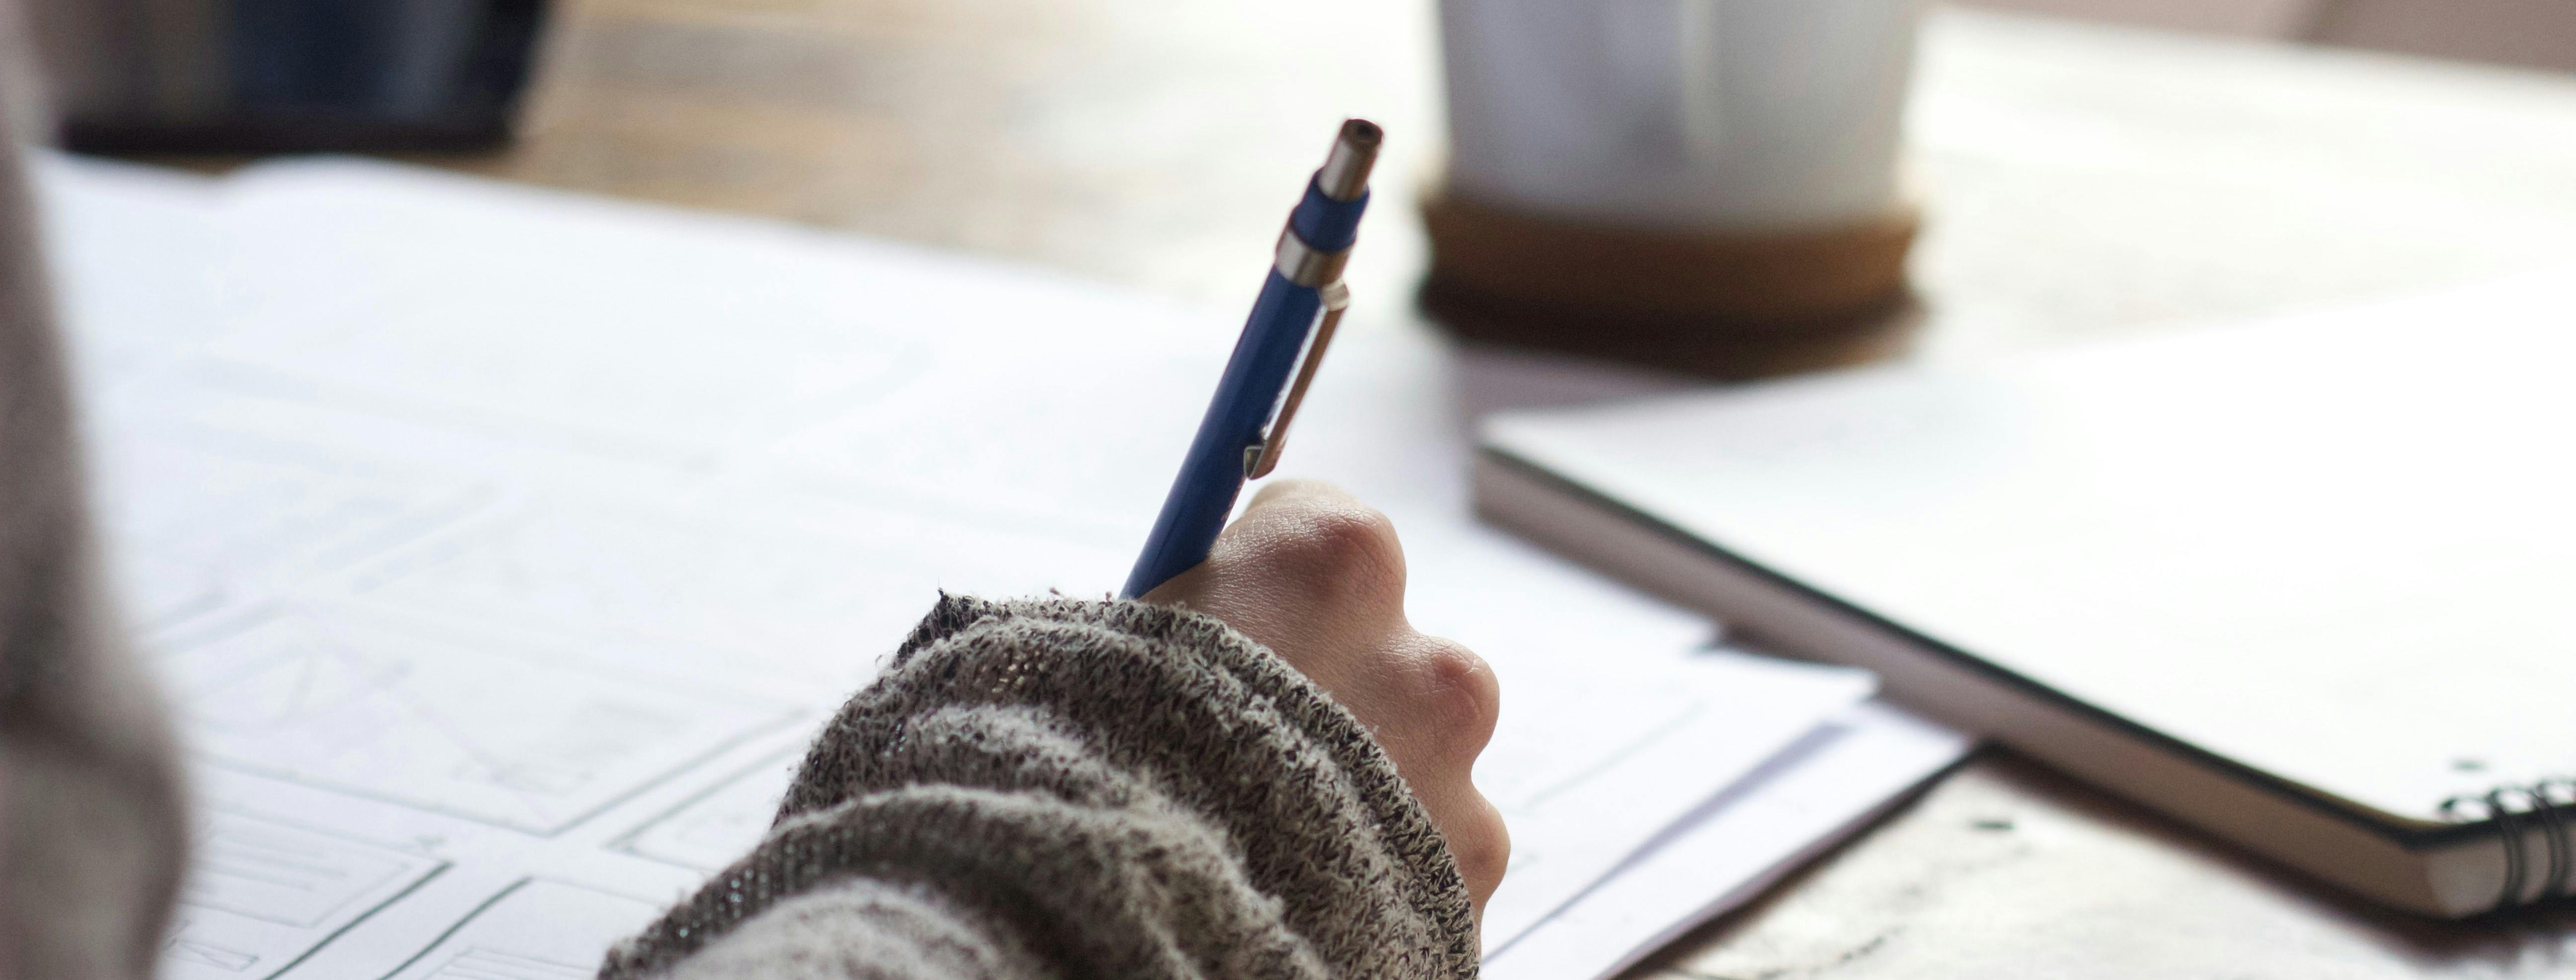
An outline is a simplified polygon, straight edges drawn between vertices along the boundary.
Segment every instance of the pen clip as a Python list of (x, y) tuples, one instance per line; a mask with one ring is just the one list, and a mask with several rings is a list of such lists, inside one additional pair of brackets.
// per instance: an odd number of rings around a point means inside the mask
[(1349, 293), (1343, 282), (1337, 280), (1321, 288), (1324, 312), (1308, 345), (1306, 354), (1273, 422), (1258, 440), (1244, 450), (1245, 479), (1257, 479), (1268, 475), (1276, 467), (1289, 426), (1299, 407), (1320, 361), (1333, 338), (1342, 315), (1349, 305)]

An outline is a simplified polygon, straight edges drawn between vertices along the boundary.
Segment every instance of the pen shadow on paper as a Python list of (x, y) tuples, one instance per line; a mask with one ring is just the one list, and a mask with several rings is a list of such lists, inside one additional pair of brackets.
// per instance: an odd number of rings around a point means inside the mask
[(2561, 975), (2576, 964), (2576, 904), (2567, 901), (2454, 923), (2377, 908), (2156, 813), (2106, 794), (2002, 748), (1987, 747), (1916, 800), (1748, 905), (1695, 930), (1627, 975), (1714, 978), (1916, 975), (1878, 962), (1900, 960), (1948, 975), (2182, 976), (2213, 961), (2237, 962), (2247, 976), (2327, 975), (2361, 977)]

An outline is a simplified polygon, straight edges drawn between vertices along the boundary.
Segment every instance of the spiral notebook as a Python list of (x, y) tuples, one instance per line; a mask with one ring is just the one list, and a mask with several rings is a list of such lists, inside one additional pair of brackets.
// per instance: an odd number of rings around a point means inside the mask
[(2563, 298), (2576, 269), (2355, 309), (2174, 333), (1978, 365), (1905, 367), (1496, 418), (1485, 430), (1476, 495), (1486, 517), (1805, 655), (1873, 667), (1891, 696), (2345, 888), (2417, 913), (2455, 917), (2564, 896), (2576, 881), (2576, 473), (2576, 322)]

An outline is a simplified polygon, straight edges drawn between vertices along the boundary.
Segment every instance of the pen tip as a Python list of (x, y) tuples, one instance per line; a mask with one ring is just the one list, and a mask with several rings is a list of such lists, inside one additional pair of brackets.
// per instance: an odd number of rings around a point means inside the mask
[(1350, 118), (1343, 123), (1338, 138), (1340, 142), (1351, 144), (1355, 146), (1373, 149), (1379, 145), (1383, 136), (1382, 130), (1375, 123), (1359, 118)]
[(1366, 119), (1351, 118), (1343, 123), (1327, 160), (1317, 175), (1317, 185), (1328, 197), (1343, 201), (1356, 200), (1364, 191), (1383, 137), (1381, 128)]

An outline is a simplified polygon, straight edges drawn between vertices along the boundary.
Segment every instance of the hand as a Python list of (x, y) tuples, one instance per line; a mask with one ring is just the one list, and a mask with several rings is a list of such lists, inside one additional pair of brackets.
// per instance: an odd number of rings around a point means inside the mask
[(1408, 625), (1403, 610), (1406, 565), (1392, 525), (1384, 516), (1331, 485), (1310, 481), (1283, 481), (1266, 487), (1220, 536), (1207, 561), (1144, 595), (1143, 601), (1209, 613), (1270, 649), (1322, 687), (1372, 732), (1446, 839), (1460, 868), (1478, 916), (1500, 880), (1509, 852), (1508, 835), (1498, 811), (1471, 785), (1470, 768), (1494, 730), (1500, 698), (1496, 678), (1484, 660), (1454, 642), (1423, 635)]

